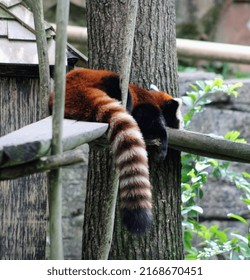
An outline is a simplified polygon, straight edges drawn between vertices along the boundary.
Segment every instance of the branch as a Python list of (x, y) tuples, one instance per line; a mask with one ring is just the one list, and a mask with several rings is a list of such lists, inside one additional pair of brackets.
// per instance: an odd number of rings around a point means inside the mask
[[(250, 163), (250, 144), (241, 143), (230, 141), (218, 136), (206, 134), (184, 130), (175, 129), (167, 127), (168, 139), (168, 143), (171, 148), (181, 151), (211, 158), (229, 161), (246, 163)], [(107, 140), (105, 136), (93, 141), (92, 144), (102, 146), (107, 146), (108, 144)], [(158, 139), (153, 140), (146, 140), (147, 146), (160, 146), (160, 140)]]
[[(63, 150), (62, 139), (62, 129), (64, 114), (65, 90), (66, 60), (66, 43), (67, 39), (66, 28), (68, 23), (69, 7), (69, 0), (57, 1), (56, 20), (57, 24), (56, 45), (55, 77), (55, 93), (53, 109), (53, 133), (51, 149), (51, 154), (54, 155), (61, 154)], [(62, 197), (61, 193), (62, 189), (61, 178), (61, 169), (60, 168), (51, 171), (49, 175), (49, 200), (50, 242), (51, 244), (50, 249), (50, 259), (63, 259), (62, 225), (61, 219), (62, 215)]]
[(240, 143), (227, 140), (217, 136), (188, 131), (175, 129), (167, 128), (169, 139), (169, 145), (174, 149), (202, 156), (218, 159), (237, 162), (250, 163), (250, 145), (248, 144)]
[(37, 47), (39, 66), (40, 88), (40, 117), (43, 118), (47, 116), (48, 101), (48, 97), (50, 92), (50, 75), (49, 64), (48, 51), (47, 40), (44, 22), (43, 11), (43, 5), (42, 0), (33, 1), (29, 0), (24, 1), (30, 6), (34, 15), (35, 32), (36, 36)]
[(49, 170), (53, 169), (83, 162), (87, 161), (86, 160), (82, 151), (78, 149), (74, 150), (65, 152), (62, 154), (51, 156), (42, 157), (38, 160), (23, 164), (11, 167), (7, 167), (3, 168), (0, 169), (0, 180), (16, 179), (17, 178), (29, 175), (36, 173), (49, 171)]
[(128, 8), (127, 15), (126, 25), (124, 37), (123, 54), (121, 67), (120, 74), (120, 85), (122, 96), (122, 104), (126, 109), (129, 81), (132, 59), (133, 47), (134, 35), (136, 23), (136, 19), (138, 7), (138, 0), (130, 0), (128, 4)]

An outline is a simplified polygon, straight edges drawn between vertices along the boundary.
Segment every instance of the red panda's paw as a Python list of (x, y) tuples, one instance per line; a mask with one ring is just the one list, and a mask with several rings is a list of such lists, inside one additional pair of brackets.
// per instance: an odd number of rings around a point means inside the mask
[(122, 222), (132, 234), (140, 235), (146, 233), (147, 229), (148, 230), (152, 223), (152, 214), (150, 209), (142, 208), (135, 209), (131, 209), (123, 208), (125, 209), (121, 209), (121, 214)]
[(167, 156), (168, 149), (167, 144), (166, 146), (164, 142), (163, 144), (161, 143), (160, 147), (159, 145), (158, 156), (156, 160), (159, 159), (159, 161), (161, 161), (165, 160), (165, 159)]

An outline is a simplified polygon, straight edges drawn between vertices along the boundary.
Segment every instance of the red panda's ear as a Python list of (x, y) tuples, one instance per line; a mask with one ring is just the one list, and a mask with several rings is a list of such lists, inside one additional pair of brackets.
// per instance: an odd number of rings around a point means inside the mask
[(162, 108), (162, 112), (165, 120), (168, 127), (176, 128), (180, 128), (182, 123), (181, 107), (182, 102), (181, 101), (179, 98), (172, 98), (167, 101), (164, 104)]
[(156, 85), (152, 84), (151, 84), (149, 88), (150, 91), (160, 91)]
[(183, 128), (183, 117), (181, 112), (182, 104), (182, 99), (180, 98), (173, 98), (174, 100), (178, 102), (178, 106), (176, 112), (176, 117), (179, 121), (179, 128)]

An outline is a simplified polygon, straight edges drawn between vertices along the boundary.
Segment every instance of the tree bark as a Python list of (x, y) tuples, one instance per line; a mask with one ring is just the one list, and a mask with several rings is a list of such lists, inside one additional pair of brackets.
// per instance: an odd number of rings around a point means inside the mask
[[(101, 148), (96, 145), (90, 145), (89, 158), (89, 169), (88, 173), (84, 223), (83, 228), (82, 259), (98, 259), (103, 258), (107, 243), (111, 244), (111, 237), (107, 240), (106, 231), (107, 227), (113, 227), (113, 221), (114, 217), (110, 216), (112, 212), (111, 210), (115, 205), (116, 196), (114, 183), (117, 179), (117, 175), (114, 171), (114, 165), (112, 156), (109, 148)], [(119, 63), (119, 57), (121, 60), (123, 50), (122, 45), (123, 39), (121, 26), (124, 26), (126, 21), (126, 14), (122, 11), (126, 11), (126, 3), (121, 0), (115, 1), (109, 0), (104, 3), (101, 1), (87, 1), (88, 46), (89, 54), (89, 67), (95, 69), (108, 69), (118, 72), (120, 67)]]
[[(149, 151), (150, 178), (153, 186), (154, 222), (150, 232), (146, 236), (138, 237), (131, 236), (120, 224), (119, 209), (119, 201), (117, 208), (114, 234), (109, 259), (183, 259), (183, 251), (180, 206), (181, 202), (180, 185), (180, 152), (169, 150), (167, 160), (159, 162), (155, 153), (157, 147), (151, 147)], [(174, 1), (140, 0), (139, 4), (137, 24), (135, 38), (131, 78), (132, 82), (147, 87), (152, 83), (173, 95), (178, 96), (178, 87), (175, 36), (175, 14)], [(109, 1), (105, 5), (92, 1), (87, 1), (88, 13), (89, 55), (90, 67), (115, 70), (119, 72), (122, 52), (123, 36), (123, 28), (126, 17), (125, 1)], [(97, 212), (102, 213), (106, 203), (101, 201), (109, 191), (108, 187), (113, 178), (109, 176), (109, 181), (101, 181), (101, 190), (94, 186), (94, 181), (101, 179), (99, 175), (112, 170), (102, 158), (103, 154), (98, 150), (90, 152), (89, 165), (90, 174), (95, 174), (95, 180), (88, 181), (88, 189), (94, 189), (94, 197), (90, 198), (87, 192), (87, 201), (91, 199), (91, 204), (99, 205)], [(91, 219), (92, 225), (91, 229), (89, 218), (85, 217), (84, 235), (90, 231), (92, 240), (98, 240), (101, 230), (97, 220)], [(83, 259), (96, 258), (95, 253), (91, 248), (91, 238), (83, 243)], [(91, 211), (87, 202), (85, 212)]]
[[(37, 174), (14, 180), (0, 182), (0, 259), (45, 259), (46, 234), (47, 194), (47, 184), (46, 175), (42, 174)], [(18, 77), (14, 78), (0, 77), (0, 114), (1, 118), (0, 133), (0, 137), (28, 124), (35, 122), (41, 118), (39, 107), (41, 103), (39, 92), (39, 80), (27, 77), (23, 78)]]

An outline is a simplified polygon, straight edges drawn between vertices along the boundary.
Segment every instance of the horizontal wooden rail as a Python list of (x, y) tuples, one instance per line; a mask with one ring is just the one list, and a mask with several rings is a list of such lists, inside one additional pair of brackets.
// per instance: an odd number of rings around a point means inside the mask
[(219, 137), (214, 135), (204, 134), (183, 130), (179, 130), (168, 128), (167, 127), (169, 139), (169, 146), (175, 149), (186, 152), (202, 156), (218, 159), (229, 161), (239, 162), (246, 163), (250, 163), (250, 145), (226, 140), (222, 137)]
[(218, 43), (201, 41), (192, 40), (184, 39), (177, 39), (177, 51), (178, 57), (188, 57), (193, 58), (210, 60), (214, 61), (215, 60), (235, 63), (250, 64), (250, 46), (237, 45), (231, 44)]
[[(239, 143), (223, 139), (222, 137), (183, 130), (179, 130), (167, 128), (169, 141), (169, 147), (182, 151), (198, 155), (222, 160), (246, 163), (250, 163), (250, 144)], [(26, 162), (23, 156), (21, 162), (16, 161), (15, 158), (10, 159), (17, 165), (13, 166), (6, 166), (4, 165), (0, 166), (0, 180), (12, 179), (26, 175), (44, 171), (67, 165), (83, 162), (84, 158), (82, 152), (78, 150), (69, 151), (65, 152), (61, 155), (57, 156), (51, 156), (37, 155), (30, 163), (30, 156)], [(94, 141), (94, 144), (101, 145), (108, 145), (105, 133), (107, 129), (107, 124), (99, 124), (102, 129), (102, 133), (98, 133), (99, 137), (103, 135), (103, 137), (96, 139), (98, 137), (88, 137), (87, 142)], [(86, 126), (95, 124), (96, 123), (77, 122), (82, 125), (82, 131), (86, 131), (83, 127)], [(147, 145), (159, 145), (158, 139), (153, 141), (147, 141)], [(14, 152), (11, 149), (17, 150), (16, 146), (10, 146), (8, 151), (14, 156)], [(24, 153), (21, 148), (25, 147), (24, 142), (19, 148), (21, 156)], [(75, 144), (80, 143), (81, 145), (83, 141), (79, 139), (78, 141), (73, 140)], [(36, 147), (31, 142), (28, 143), (32, 147)], [(73, 139), (78, 136), (71, 135)], [(78, 135), (82, 135), (81, 130)]]
[(87, 161), (86, 160), (84, 156), (83, 151), (79, 149), (78, 149), (71, 151), (67, 151), (62, 154), (58, 155), (41, 157), (40, 159), (30, 162), (22, 164), (16, 166), (12, 166), (0, 168), (0, 180), (16, 179), (16, 178), (36, 173), (49, 171), (53, 169), (83, 162)]
[[(233, 44), (228, 44), (212, 42), (200, 41), (196, 40), (184, 39), (176, 38), (177, 47), (177, 51), (178, 57), (184, 57), (200, 59), (211, 60), (223, 61), (227, 62), (245, 64), (250, 64), (250, 46), (239, 45)], [(67, 30), (68, 36), (68, 41), (78, 43), (87, 42), (87, 27), (68, 26)], [(55, 23), (52, 27), (56, 28)]]

